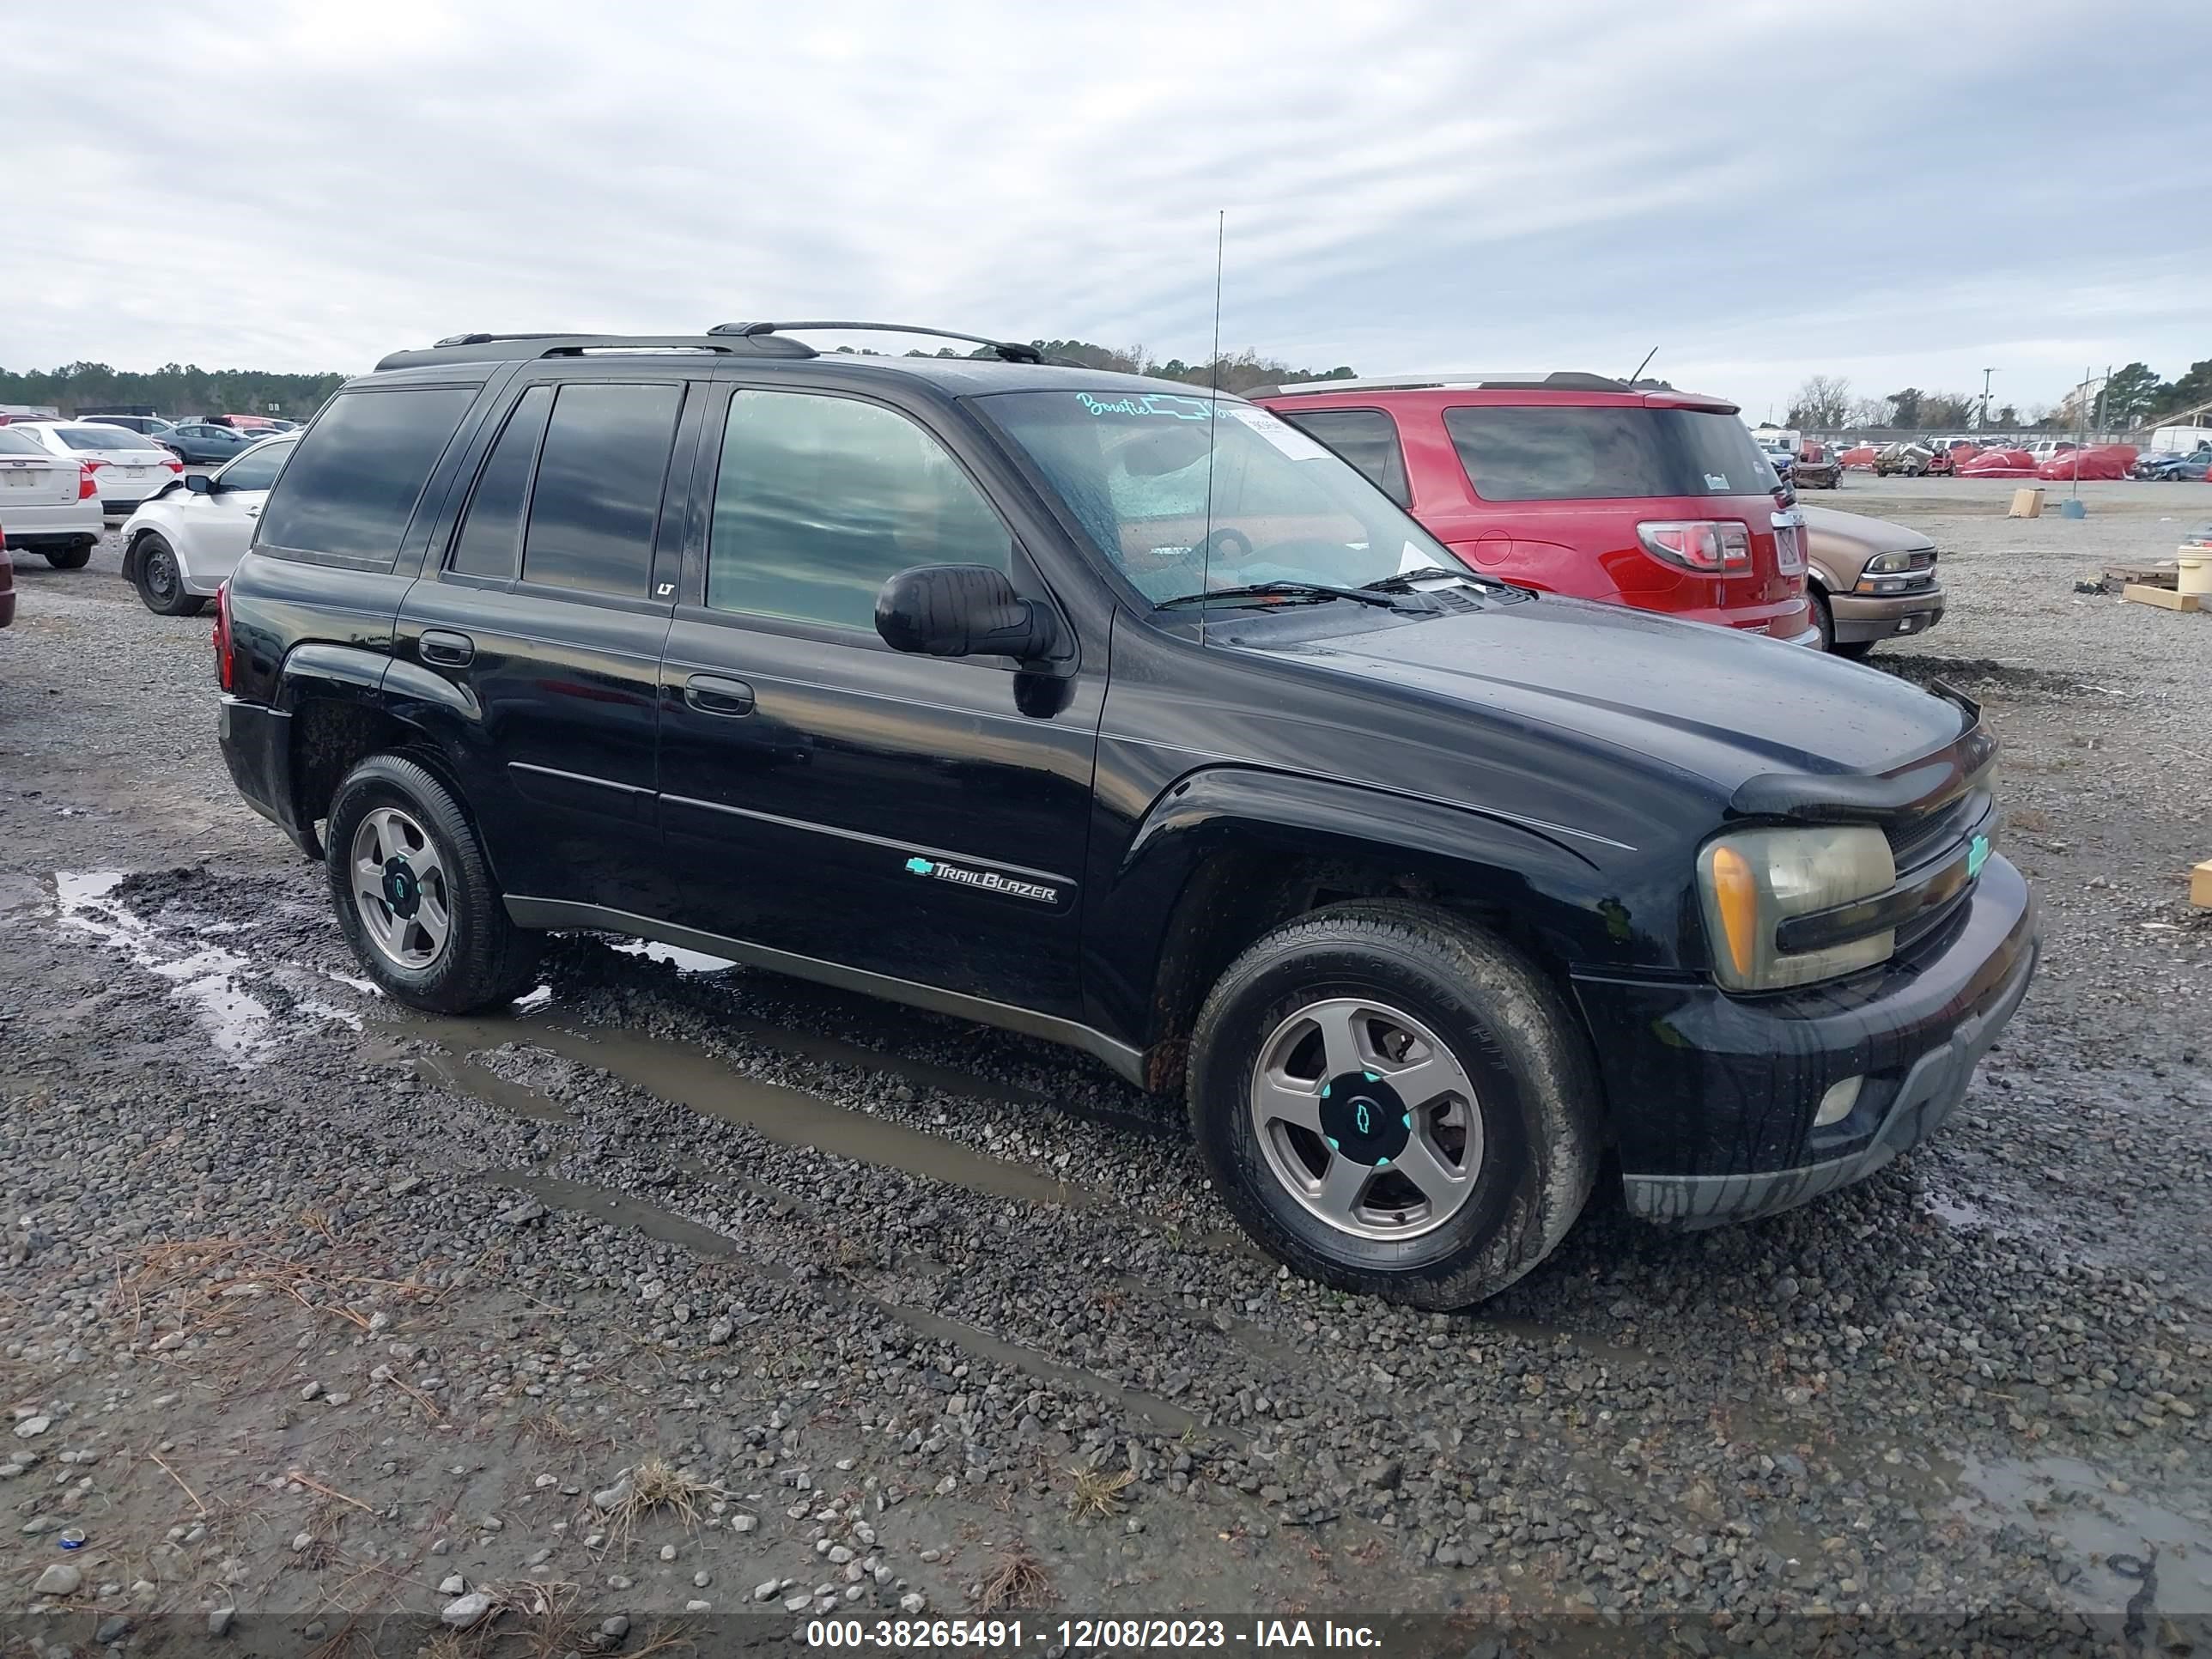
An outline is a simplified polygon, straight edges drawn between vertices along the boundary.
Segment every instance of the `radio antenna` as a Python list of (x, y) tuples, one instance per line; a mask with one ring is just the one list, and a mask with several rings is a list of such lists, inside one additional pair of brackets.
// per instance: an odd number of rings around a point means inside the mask
[(1638, 365), (1636, 370), (1628, 379), (1628, 384), (1632, 386), (1641, 379), (1644, 372), (1656, 355), (1657, 348), (1656, 343)]
[(1220, 384), (1220, 325), (1224, 252), (1225, 246), (1225, 209), (1218, 210), (1216, 290), (1214, 297), (1212, 353), (1209, 366), (1209, 391), (1206, 511), (1201, 546), (1201, 595), (1199, 620), (1199, 643), (1203, 647), (1210, 605), (1210, 563), (1212, 528), (1214, 453)]

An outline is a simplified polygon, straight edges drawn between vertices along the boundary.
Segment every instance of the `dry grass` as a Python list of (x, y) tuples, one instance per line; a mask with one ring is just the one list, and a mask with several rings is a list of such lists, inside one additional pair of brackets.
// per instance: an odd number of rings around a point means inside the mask
[(607, 1515), (611, 1532), (617, 1540), (627, 1542), (640, 1522), (657, 1514), (672, 1518), (688, 1530), (696, 1527), (702, 1505), (708, 1500), (726, 1496), (722, 1489), (684, 1470), (657, 1453), (643, 1459), (628, 1473), (629, 1494)]
[(1124, 1506), (1120, 1494), (1133, 1482), (1133, 1473), (1127, 1468), (1110, 1473), (1095, 1468), (1079, 1467), (1068, 1470), (1073, 1484), (1069, 1498), (1070, 1516), (1076, 1520), (1109, 1518)]
[(1052, 1597), (1052, 1586), (1040, 1563), (1024, 1543), (1016, 1540), (994, 1556), (990, 1567), (973, 1600), (981, 1613), (989, 1613), (1009, 1608), (1023, 1609), (1043, 1607)]

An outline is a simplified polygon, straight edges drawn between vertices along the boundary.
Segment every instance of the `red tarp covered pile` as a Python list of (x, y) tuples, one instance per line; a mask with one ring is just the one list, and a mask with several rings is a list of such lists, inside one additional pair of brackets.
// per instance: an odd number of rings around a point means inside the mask
[(2036, 464), (2028, 451), (2019, 449), (1993, 449), (1981, 452), (1961, 460), (1957, 468), (1957, 477), (1966, 477), (2025, 478), (2037, 477)]
[(2040, 465), (2035, 474), (2040, 479), (2049, 481), (2070, 480), (2078, 477), (2086, 480), (2114, 480), (2125, 478), (2139, 452), (2132, 446), (2113, 445), (2063, 453)]
[(1843, 452), (1838, 459), (1842, 467), (1871, 469), (1875, 465), (1878, 451), (1876, 447), (1870, 445), (1861, 445)]

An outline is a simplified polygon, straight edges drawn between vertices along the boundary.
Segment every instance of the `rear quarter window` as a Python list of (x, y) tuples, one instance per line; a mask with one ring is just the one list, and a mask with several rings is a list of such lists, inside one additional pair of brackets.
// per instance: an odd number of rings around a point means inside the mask
[(264, 507), (256, 547), (391, 566), (434, 467), (477, 394), (472, 386), (349, 391), (338, 395), (294, 451)]
[(1340, 455), (1402, 507), (1410, 504), (1410, 492), (1399, 434), (1394, 419), (1382, 410), (1289, 410), (1278, 407), (1273, 411)]
[(1716, 411), (1624, 407), (1547, 405), (1449, 408), (1443, 422), (1479, 497), (1492, 501), (1735, 495), (1771, 493), (1779, 486), (1777, 475), (1735, 415)]

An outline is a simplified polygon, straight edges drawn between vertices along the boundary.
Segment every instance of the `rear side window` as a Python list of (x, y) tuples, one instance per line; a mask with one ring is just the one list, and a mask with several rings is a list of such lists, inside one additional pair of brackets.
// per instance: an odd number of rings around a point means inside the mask
[(658, 516), (684, 388), (679, 386), (577, 383), (560, 387), (540, 450), (524, 547), (524, 580), (628, 597), (645, 597), (648, 586)]
[(456, 572), (512, 580), (517, 572), (531, 479), (553, 400), (551, 386), (532, 386), (519, 402), (478, 477), (450, 562)]
[(1337, 453), (1371, 481), (1401, 507), (1409, 504), (1410, 495), (1403, 454), (1395, 422), (1381, 410), (1291, 410), (1278, 408), (1273, 411)]
[(713, 608), (822, 623), (872, 633), (876, 597), (888, 577), (915, 566), (941, 563), (985, 564), (1012, 571), (1012, 537), (979, 490), (934, 437), (902, 415), (870, 403), (819, 394), (740, 390), (732, 396), (724, 433), (713, 509), (706, 599)]
[(1445, 410), (1443, 422), (1479, 497), (1495, 501), (1768, 494), (1779, 486), (1774, 471), (1735, 415), (1692, 410), (1539, 405), (1459, 407)]
[(349, 392), (337, 395), (307, 437), (299, 442), (263, 513), (257, 545), (389, 563), (392, 560), (434, 465), (477, 393), (474, 387)]

